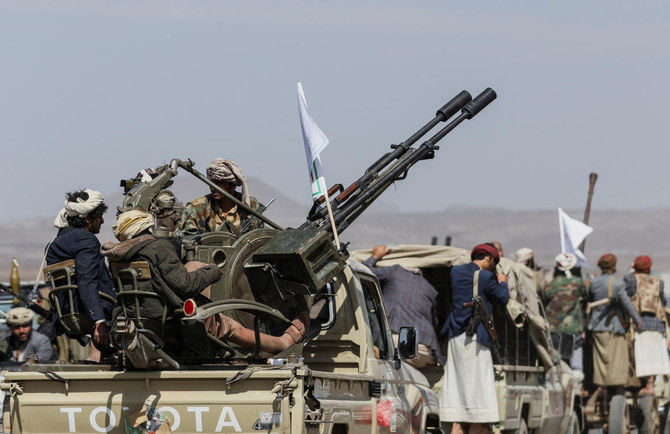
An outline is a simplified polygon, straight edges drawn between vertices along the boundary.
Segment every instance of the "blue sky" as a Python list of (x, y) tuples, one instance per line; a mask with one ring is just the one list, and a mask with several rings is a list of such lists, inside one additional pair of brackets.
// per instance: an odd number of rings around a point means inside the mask
[(434, 116), (435, 110), (464, 88), (475, 95), (488, 86), (496, 89), (499, 99), (473, 120), (465, 122), (443, 140), (434, 160), (417, 163), (408, 179), (386, 193), (383, 200), (402, 210), (438, 210), (457, 205), (488, 205), (516, 209), (584, 207), (589, 172), (599, 172), (593, 207), (608, 208), (668, 207), (669, 142), (670, 8), (667, 2), (568, 1), (564, 2), (333, 1), (254, 1), (176, 0), (0, 1), (0, 51), (3, 60), (0, 87), (0, 135), (2, 200), (12, 208), (0, 220), (56, 214), (67, 191), (90, 187), (109, 195), (119, 190), (119, 180), (174, 158), (193, 159), (201, 171), (215, 156), (236, 159), (248, 177), (258, 178), (303, 202), (309, 202), (310, 192), (297, 112), (295, 83), (302, 82), (312, 115), (331, 141), (321, 157), (328, 183), (350, 184), (393, 143), (401, 142)]

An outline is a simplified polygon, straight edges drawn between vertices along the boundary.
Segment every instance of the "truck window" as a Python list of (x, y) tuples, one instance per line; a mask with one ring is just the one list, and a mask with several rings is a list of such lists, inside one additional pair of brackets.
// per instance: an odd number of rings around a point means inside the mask
[(386, 323), (382, 315), (383, 310), (381, 307), (382, 303), (378, 296), (380, 292), (375, 289), (375, 282), (365, 279), (361, 279), (365, 301), (365, 306), (370, 324), (372, 337), (375, 348), (375, 354), (377, 358), (383, 359), (387, 359), (389, 355), (388, 340), (388, 332), (386, 329)]

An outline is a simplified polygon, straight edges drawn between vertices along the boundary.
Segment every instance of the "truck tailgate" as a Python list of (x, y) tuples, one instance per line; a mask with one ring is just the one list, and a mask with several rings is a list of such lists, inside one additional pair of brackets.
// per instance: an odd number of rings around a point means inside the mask
[(126, 423), (131, 425), (147, 416), (151, 419), (158, 412), (156, 425), (161, 425), (161, 412), (173, 430), (181, 433), (200, 432), (256, 432), (260, 431), (288, 432), (290, 426), (288, 400), (288, 394), (275, 393), (282, 387), (286, 390), (302, 386), (302, 380), (295, 377), (290, 369), (259, 370), (238, 382), (226, 383), (243, 369), (225, 370), (126, 372), (95, 371), (73, 372), (5, 372), (3, 387), (6, 393), (3, 422), (4, 432), (43, 433), (99, 432), (126, 433)]

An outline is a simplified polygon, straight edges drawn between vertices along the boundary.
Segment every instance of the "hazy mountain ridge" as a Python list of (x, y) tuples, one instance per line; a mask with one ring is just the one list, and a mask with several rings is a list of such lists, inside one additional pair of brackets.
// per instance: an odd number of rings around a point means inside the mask
[[(513, 258), (516, 249), (530, 246), (536, 253), (537, 263), (548, 268), (553, 264), (553, 258), (560, 250), (557, 210), (510, 210), (477, 206), (455, 206), (443, 211), (415, 213), (395, 211), (385, 203), (375, 203), (341, 235), (342, 242), (350, 242), (350, 249), (366, 248), (378, 244), (428, 244), (433, 235), (438, 236), (438, 244), (443, 244), (447, 235), (452, 236), (452, 245), (467, 248), (484, 241), (498, 240), (503, 243), (505, 256)], [(658, 272), (670, 271), (670, 208), (628, 210), (596, 209), (591, 211), (590, 224), (596, 229), (587, 240), (585, 251), (590, 262), (594, 265), (601, 254), (611, 251), (619, 257), (619, 275), (626, 271), (635, 256), (642, 254), (649, 254), (654, 262), (653, 271)], [(34, 280), (46, 245), (56, 234), (52, 215), (0, 223), (0, 281), (8, 281), (12, 256), (19, 260), (21, 280)], [(277, 198), (265, 214), (284, 227), (297, 227), (304, 221), (309, 208), (308, 203), (300, 203), (259, 180), (249, 179), (250, 192), (262, 202)], [(181, 200), (194, 198), (206, 193), (208, 188), (195, 179), (186, 178), (171, 188)], [(114, 240), (111, 228), (114, 223), (115, 207), (120, 204), (122, 196), (118, 194), (107, 198), (110, 207), (99, 239), (103, 242)], [(565, 210), (571, 216), (580, 220), (584, 210)]]

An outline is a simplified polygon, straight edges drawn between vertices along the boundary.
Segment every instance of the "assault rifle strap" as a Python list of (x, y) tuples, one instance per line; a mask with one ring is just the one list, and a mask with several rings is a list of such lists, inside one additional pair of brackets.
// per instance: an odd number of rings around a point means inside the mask
[(612, 293), (613, 283), (615, 278), (616, 277), (612, 276), (609, 281), (608, 288), (608, 298), (611, 299), (612, 297)]
[(480, 270), (476, 270), (474, 274), (473, 279), (473, 290), (472, 301), (464, 303), (464, 307), (467, 306), (473, 306), (473, 312), (470, 318), (468, 326), (466, 330), (466, 336), (473, 336), (476, 332), (476, 327), (482, 320), (481, 316), (478, 312), (478, 308), (474, 300), (478, 295), (478, 290), (479, 276)]

